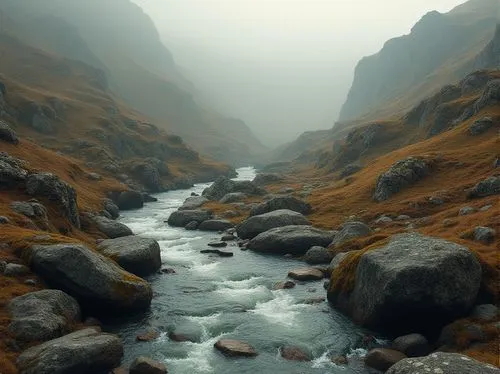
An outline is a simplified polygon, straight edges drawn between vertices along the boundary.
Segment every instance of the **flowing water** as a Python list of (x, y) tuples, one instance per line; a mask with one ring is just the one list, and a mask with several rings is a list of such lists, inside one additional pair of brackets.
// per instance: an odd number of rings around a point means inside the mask
[[(210, 184), (199, 184), (188, 190), (177, 190), (156, 195), (158, 202), (148, 204), (141, 210), (122, 213), (121, 221), (131, 227), (136, 234), (156, 239), (161, 245), (163, 267), (174, 268), (176, 274), (159, 274), (149, 277), (155, 295), (149, 313), (134, 318), (116, 322), (107, 328), (123, 337), (125, 348), (125, 363), (140, 355), (148, 356), (166, 363), (170, 373), (179, 374), (206, 373), (226, 374), (243, 373), (365, 373), (360, 357), (365, 351), (356, 348), (366, 332), (354, 325), (345, 317), (328, 306), (326, 302), (314, 305), (303, 303), (308, 299), (325, 296), (322, 281), (299, 284), (292, 290), (273, 290), (273, 284), (285, 279), (289, 270), (304, 266), (303, 262), (282, 257), (268, 256), (240, 250), (237, 246), (226, 248), (234, 252), (234, 258), (221, 258), (199, 253), (206, 248), (208, 242), (220, 238), (218, 234), (173, 228), (164, 223), (170, 214), (177, 209), (192, 192), (200, 193)], [(213, 343), (224, 337), (247, 341), (260, 353), (256, 358), (231, 359), (223, 356), (213, 348)], [(311, 362), (287, 362), (279, 356), (279, 348), (284, 345), (299, 346), (314, 358)], [(159, 338), (151, 342), (136, 342), (136, 335), (151, 329), (157, 329), (164, 332)], [(241, 168), (237, 180), (251, 180), (255, 175), (254, 168)], [(169, 339), (169, 332), (175, 332), (187, 336), (196, 342), (175, 342)], [(349, 366), (338, 366), (332, 363), (331, 356), (348, 355)]]

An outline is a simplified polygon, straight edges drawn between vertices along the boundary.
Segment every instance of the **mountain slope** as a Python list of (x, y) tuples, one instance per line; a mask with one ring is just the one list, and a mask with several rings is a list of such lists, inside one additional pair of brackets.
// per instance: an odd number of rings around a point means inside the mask
[[(468, 73), (480, 67), (474, 65), (477, 56), (492, 38), (496, 25), (500, 20), (500, 3), (496, 0), (472, 0), (443, 15), (435, 11), (427, 14), (413, 27), (410, 34), (387, 41), (379, 53), (362, 59), (356, 68), (353, 84), (340, 114), (340, 121), (355, 119), (361, 117), (366, 120), (381, 118), (404, 112), (424, 98), (437, 91), (441, 86), (459, 80)], [(490, 68), (494, 66), (483, 66), (480, 68)]]
[[(42, 0), (35, 2), (27, 0), (12, 1), (2, 0), (0, 4), (6, 15), (15, 19), (24, 31), (28, 41), (45, 47), (55, 53), (91, 64), (105, 71), (110, 88), (133, 108), (143, 113), (165, 129), (183, 137), (187, 143), (199, 151), (218, 159), (235, 164), (250, 162), (264, 148), (243, 122), (232, 120), (206, 109), (197, 103), (194, 97), (194, 87), (179, 71), (171, 54), (161, 41), (153, 22), (139, 7), (128, 0), (111, 0), (104, 2), (95, 0), (85, 1)], [(91, 52), (81, 56), (53, 37), (53, 32), (49, 32), (46, 27), (36, 27), (32, 25), (50, 17), (53, 24), (71, 24)], [(91, 60), (90, 55), (96, 56)]]

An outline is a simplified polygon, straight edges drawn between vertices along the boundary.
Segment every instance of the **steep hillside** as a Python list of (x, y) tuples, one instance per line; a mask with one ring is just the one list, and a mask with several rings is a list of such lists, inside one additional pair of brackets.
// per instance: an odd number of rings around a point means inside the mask
[(500, 3), (496, 0), (472, 0), (443, 15), (435, 11), (427, 14), (413, 27), (410, 34), (387, 41), (379, 53), (362, 59), (356, 68), (354, 80), (347, 99), (341, 111), (340, 120), (344, 121), (361, 117), (365, 120), (372, 120), (396, 115), (404, 112), (421, 100), (440, 89), (444, 85), (459, 80), (468, 73), (479, 68), (496, 68), (494, 60), (482, 59), (482, 63), (478, 64), (478, 56), (492, 39), (496, 25), (500, 19)]
[[(183, 137), (190, 146), (203, 153), (218, 159), (235, 164), (250, 162), (264, 148), (242, 121), (234, 121), (204, 108), (195, 101), (193, 85), (180, 73), (171, 54), (161, 41), (152, 20), (136, 5), (128, 0), (96, 1), (80, 1), (44, 0), (35, 2), (24, 0), (14, 2), (3, 0), (0, 4), (5, 15), (13, 19), (18, 26), (17, 34), (22, 35), (29, 42), (63, 56), (85, 62), (105, 71), (110, 88), (130, 106), (139, 111), (158, 123), (160, 127)], [(56, 31), (65, 29), (69, 25), (73, 26), (67, 36), (63, 37)]]
[(231, 173), (231, 168), (205, 160), (186, 146), (178, 136), (169, 135), (144, 119), (108, 93), (106, 79), (102, 71), (85, 64), (46, 53), (22, 43), (19, 39), (6, 33), (0, 33), (0, 48), (5, 52), (0, 64), (2, 87), (2, 118), (22, 136), (28, 137), (44, 146), (86, 161), (87, 165), (96, 169), (101, 173), (116, 176), (133, 188), (155, 192), (179, 186), (189, 185), (195, 181), (209, 180), (218, 175)]

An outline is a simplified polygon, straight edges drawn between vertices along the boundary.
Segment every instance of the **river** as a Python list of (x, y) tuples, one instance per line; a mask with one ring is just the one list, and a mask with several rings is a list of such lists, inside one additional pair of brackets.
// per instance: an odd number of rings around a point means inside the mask
[[(249, 251), (242, 251), (237, 247), (226, 247), (234, 252), (234, 258), (221, 258), (199, 253), (207, 247), (207, 243), (221, 237), (216, 234), (169, 227), (165, 222), (171, 213), (177, 209), (192, 192), (200, 193), (210, 184), (199, 184), (190, 189), (173, 191), (155, 195), (159, 202), (146, 204), (144, 209), (122, 213), (121, 221), (130, 227), (136, 234), (156, 239), (161, 245), (163, 267), (173, 268), (176, 274), (159, 274), (149, 277), (154, 293), (151, 309), (148, 313), (129, 319), (120, 320), (105, 328), (123, 337), (125, 348), (125, 364), (141, 354), (166, 363), (170, 373), (179, 374), (208, 373), (224, 374), (247, 373), (322, 373), (366, 373), (360, 358), (365, 350), (355, 349), (366, 333), (324, 302), (314, 305), (305, 304), (303, 300), (324, 296), (323, 282), (309, 282), (301, 284), (290, 290), (273, 290), (274, 283), (285, 280), (289, 270), (304, 266), (303, 262), (283, 257), (267, 256)], [(246, 341), (255, 347), (259, 354), (256, 358), (231, 359), (223, 356), (213, 348), (213, 344), (222, 337)], [(293, 362), (282, 359), (279, 355), (279, 348), (284, 345), (300, 346), (314, 358), (311, 362)], [(150, 342), (136, 342), (137, 335), (152, 328), (163, 332), (159, 338)], [(168, 333), (173, 331), (189, 336), (197, 342), (174, 342), (169, 339)], [(256, 171), (249, 167), (238, 169), (238, 180), (252, 180)], [(349, 357), (349, 366), (338, 366), (332, 363), (330, 357), (345, 354)]]

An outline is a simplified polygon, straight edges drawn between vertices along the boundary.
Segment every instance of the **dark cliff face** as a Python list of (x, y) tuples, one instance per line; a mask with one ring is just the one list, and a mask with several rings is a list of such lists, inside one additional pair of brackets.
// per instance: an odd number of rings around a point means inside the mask
[[(500, 18), (500, 4), (494, 0), (473, 0), (446, 14), (442, 14), (434, 11), (427, 14), (413, 27), (410, 34), (388, 41), (379, 53), (362, 59), (357, 66), (353, 83), (340, 115), (342, 121), (357, 118), (372, 112), (376, 112), (385, 106), (392, 105), (397, 100), (410, 107), (423, 97), (430, 94), (444, 84), (458, 80), (475, 69), (471, 62), (490, 40), (496, 24)], [(438, 82), (436, 87), (432, 87), (432, 82), (428, 82), (427, 86), (419, 88), (423, 81), (435, 79), (433, 75), (441, 75), (442, 80)], [(446, 70), (446, 74), (441, 74), (441, 70)]]
[(496, 27), (495, 33), (493, 38), (484, 49), (477, 57), (474, 63), (474, 69), (496, 69), (500, 68), (500, 23), (498, 23)]
[(135, 4), (128, 0), (73, 0), (41, 0), (34, 2), (30, 0), (0, 0), (0, 8), (18, 24), (17, 31), (31, 44), (68, 58), (78, 60), (94, 66), (105, 72), (110, 89), (130, 106), (146, 115), (161, 127), (183, 137), (188, 144), (202, 153), (222, 161), (238, 164), (250, 160), (264, 148), (243, 122), (231, 120), (200, 105), (194, 98), (195, 88), (180, 72), (171, 53), (162, 43), (153, 21)]

